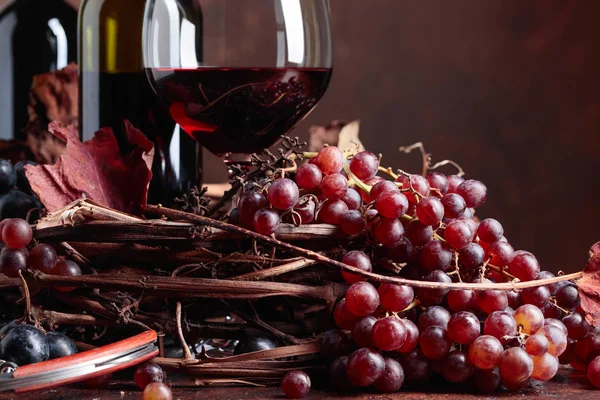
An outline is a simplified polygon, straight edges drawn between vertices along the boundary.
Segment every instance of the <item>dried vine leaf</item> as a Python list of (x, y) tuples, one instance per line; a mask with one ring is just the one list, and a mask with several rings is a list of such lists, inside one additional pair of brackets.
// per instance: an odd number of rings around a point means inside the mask
[(101, 205), (131, 214), (140, 215), (145, 206), (149, 183), (152, 175), (150, 170), (154, 153), (153, 144), (126, 120), (125, 125), (128, 142), (131, 146), (129, 154), (122, 155), (116, 139), (110, 128), (103, 128), (95, 134), (94, 138), (84, 143), (80, 142), (77, 130), (72, 126), (67, 127), (55, 122), (50, 123), (49, 131), (67, 144), (65, 152), (54, 165), (26, 166), (26, 173), (33, 189), (50, 213), (59, 209), (81, 198), (88, 198)]
[(588, 322), (595, 326), (600, 326), (600, 242), (596, 242), (590, 249), (590, 258), (588, 264), (583, 271), (583, 277), (576, 282), (580, 292), (582, 310), (583, 309), (587, 313), (587, 317)]
[(308, 151), (315, 152), (319, 151), (325, 145), (332, 145), (340, 147), (341, 150), (356, 150), (357, 148), (361, 151), (365, 149), (359, 138), (360, 121), (356, 120), (349, 123), (334, 120), (325, 126), (314, 126), (309, 129), (309, 142)]

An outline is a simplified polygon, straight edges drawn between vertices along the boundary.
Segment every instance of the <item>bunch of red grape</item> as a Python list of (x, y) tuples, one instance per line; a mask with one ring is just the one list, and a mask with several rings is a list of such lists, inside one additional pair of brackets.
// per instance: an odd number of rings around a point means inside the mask
[[(62, 276), (80, 276), (82, 273), (80, 267), (74, 262), (63, 257), (59, 257), (53, 247), (47, 244), (39, 243), (28, 249), (33, 237), (33, 232), (30, 226), (25, 220), (17, 218), (5, 219), (0, 222), (0, 239), (5, 246), (0, 253), (0, 272), (9, 277), (17, 278), (20, 272), (28, 268), (40, 271), (44, 273)], [(57, 287), (56, 290), (67, 292), (74, 290), (74, 288), (68, 287)]]
[[(592, 383), (600, 387), (600, 331), (587, 323), (580, 307), (577, 287), (568, 281), (516, 291), (459, 289), (448, 290), (442, 284), (453, 282), (485, 283), (515, 281), (529, 281), (554, 277), (550, 272), (542, 271), (535, 255), (523, 250), (515, 251), (504, 235), (502, 224), (493, 218), (478, 220), (473, 211), (487, 200), (487, 188), (482, 182), (432, 171), (425, 177), (402, 172), (398, 175), (380, 167), (378, 157), (367, 151), (347, 156), (336, 146), (328, 146), (296, 170), (293, 179), (279, 176), (260, 190), (255, 189), (242, 192), (237, 209), (239, 224), (265, 235), (274, 234), (282, 221), (297, 224), (325, 223), (336, 225), (349, 237), (364, 234), (368, 240), (349, 242), (359, 248), (346, 252), (341, 262), (367, 272), (379, 267), (381, 273), (392, 273), (407, 279), (441, 283), (440, 288), (430, 289), (383, 283), (376, 288), (362, 276), (346, 271), (341, 272), (343, 279), (351, 285), (344, 298), (335, 306), (334, 319), (340, 329), (327, 332), (321, 338), (323, 355), (330, 360), (331, 381), (341, 388), (372, 385), (383, 392), (397, 391), (405, 382), (413, 385), (426, 382), (433, 373), (441, 374), (448, 382), (460, 383), (472, 380), (482, 392), (492, 392), (501, 385), (510, 390), (519, 390), (532, 380), (545, 381), (554, 376), (560, 363), (587, 370)], [(383, 170), (394, 180), (387, 180), (376, 174)]]

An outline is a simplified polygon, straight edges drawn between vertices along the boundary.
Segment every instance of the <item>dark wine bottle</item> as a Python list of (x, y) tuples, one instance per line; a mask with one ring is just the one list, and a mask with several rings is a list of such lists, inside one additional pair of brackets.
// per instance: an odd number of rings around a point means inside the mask
[(23, 130), (26, 126), (28, 119), (27, 106), (29, 102), (29, 93), (34, 75), (41, 74), (65, 67), (68, 63), (77, 59), (77, 12), (62, 0), (15, 0), (0, 13), (0, 139), (23, 139)]
[(121, 146), (125, 146), (124, 120), (128, 120), (154, 142), (155, 152), (148, 202), (170, 205), (174, 198), (188, 191), (192, 186), (201, 184), (202, 170), (201, 147), (173, 121), (169, 114), (167, 105), (162, 104), (150, 85), (143, 63), (142, 35), (145, 0), (84, 0), (79, 11), (80, 118), (79, 125), (83, 140), (90, 139), (99, 128), (108, 126), (112, 128)]

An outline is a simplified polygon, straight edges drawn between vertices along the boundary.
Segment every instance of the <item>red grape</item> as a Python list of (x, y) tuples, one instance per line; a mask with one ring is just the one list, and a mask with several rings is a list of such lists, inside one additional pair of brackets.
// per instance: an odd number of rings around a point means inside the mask
[(351, 382), (359, 386), (368, 386), (375, 382), (380, 377), (383, 375), (385, 368), (385, 360), (379, 353), (374, 350), (367, 348), (361, 348), (352, 353), (349, 357), (347, 367), (347, 372)]
[(414, 292), (413, 287), (388, 283), (383, 283), (378, 287), (378, 292), (381, 306), (387, 311), (392, 312), (398, 312), (402, 311), (412, 303), (414, 299)]
[(542, 382), (552, 379), (555, 375), (558, 369), (559, 364), (557, 358), (548, 353), (546, 353), (539, 356), (533, 357), (534, 366), (532, 374), (532, 378)]
[(297, 169), (295, 177), (296, 182), (299, 188), (306, 189), (314, 189), (319, 186), (322, 180), (322, 173), (320, 169), (315, 165), (307, 163), (302, 165)]
[(26, 247), (31, 241), (33, 237), (33, 232), (29, 224), (25, 220), (18, 218), (13, 218), (4, 223), (1, 234), (2, 234), (2, 240), (9, 249), (18, 249)]
[(560, 329), (566, 335), (568, 335), (568, 330), (564, 323), (561, 321), (557, 319), (545, 317), (544, 326), (554, 326)]
[(459, 260), (461, 265), (465, 268), (469, 269), (473, 269), (478, 268), (482, 266), (485, 260), (485, 253), (483, 249), (479, 244), (475, 243), (470, 243), (463, 248), (459, 250)]
[(421, 350), (426, 357), (435, 360), (444, 358), (449, 352), (451, 348), (452, 342), (447, 333), (446, 329), (436, 326), (430, 326), (423, 331), (422, 330), (421, 336), (419, 341)]
[(431, 361), (423, 355), (424, 354), (417, 348), (412, 351), (401, 356), (400, 361), (405, 373), (405, 379), (407, 384), (417, 385), (427, 383), (432, 374)]
[(320, 355), (329, 360), (333, 360), (339, 357), (348, 355), (352, 348), (352, 341), (348, 335), (344, 331), (337, 329), (333, 329), (323, 333), (320, 338)]
[(586, 363), (586, 364), (592, 361), (595, 357), (600, 356), (600, 336), (590, 333), (582, 339), (578, 340), (575, 345), (574, 350), (575, 356), (577, 360)]
[(597, 357), (591, 361), (587, 368), (587, 375), (589, 380), (595, 387), (600, 388), (600, 357)]
[(448, 175), (447, 178), (449, 184), (448, 188), (448, 192), (451, 193), (455, 193), (457, 190), (458, 186), (464, 182), (463, 178), (457, 175)]
[(326, 223), (336, 225), (340, 223), (344, 214), (348, 212), (348, 208), (346, 204), (341, 200), (328, 200), (323, 203), (321, 209), (319, 210), (318, 217), (321, 220)]
[(268, 189), (268, 200), (275, 209), (282, 210), (288, 210), (294, 207), (298, 201), (299, 197), (299, 189), (295, 182), (287, 178), (281, 178), (273, 181)]
[(305, 372), (301, 371), (290, 371), (286, 373), (281, 382), (281, 387), (284, 394), (289, 398), (301, 398), (305, 396), (310, 390), (311, 385), (311, 381), (309, 377)]
[(548, 353), (556, 357), (560, 356), (564, 352), (566, 348), (568, 343), (566, 334), (561, 330), (563, 329), (551, 325), (547, 325), (549, 326), (544, 326), (537, 331), (536, 334), (544, 335), (549, 342), (549, 346)]
[(137, 367), (134, 374), (134, 382), (139, 388), (143, 389), (149, 384), (155, 382), (163, 382), (164, 376), (163, 371), (159, 365), (154, 363), (147, 363)]
[(419, 330), (417, 326), (411, 320), (407, 319), (402, 319), (401, 321), (405, 326), (407, 334), (406, 340), (403, 344), (397, 351), (401, 353), (408, 353), (414, 350), (417, 346), (419, 342)]
[(539, 308), (533, 305), (525, 304), (516, 310), (513, 316), (518, 326), (522, 326), (522, 333), (531, 334), (535, 333), (543, 326), (544, 322), (544, 318), (543, 314)]
[(346, 299), (341, 299), (343, 300), (339, 301), (334, 309), (334, 320), (339, 328), (346, 330), (351, 330), (356, 322), (360, 317), (357, 316), (351, 313), (348, 310), (346, 306)]
[(353, 188), (348, 188), (343, 198), (342, 199), (346, 204), (347, 205), (349, 210), (358, 210), (362, 204), (362, 199), (358, 191)]
[(468, 223), (464, 221), (460, 220), (454, 220), (448, 223), (444, 232), (444, 238), (449, 246), (458, 250), (462, 249), (472, 242), (474, 235), (474, 233)]
[(405, 195), (398, 191), (390, 191), (380, 194), (375, 202), (375, 208), (383, 217), (390, 218), (399, 218), (405, 214), (409, 206), (408, 201)]
[(448, 305), (451, 310), (455, 312), (473, 310), (476, 308), (476, 300), (477, 296), (474, 290), (466, 289), (455, 289), (449, 291), (447, 297)]
[(513, 247), (509, 243), (501, 241), (497, 241), (489, 245), (489, 246), (486, 250), (486, 259), (489, 259), (491, 264), (498, 267), (503, 267), (510, 263), (513, 259), (515, 253)]
[(498, 366), (502, 381), (502, 383), (510, 389), (527, 381), (531, 376), (534, 367), (532, 358), (522, 349), (518, 347), (513, 347), (504, 351), (502, 355)]
[(373, 177), (377, 174), (379, 166), (379, 158), (372, 153), (368, 151), (363, 151), (358, 153), (351, 159), (350, 164), (350, 169), (355, 176), (361, 180), (364, 181)]
[(443, 368), (443, 377), (448, 381), (454, 383), (461, 383), (466, 381), (474, 374), (475, 370), (466, 352), (457, 350), (449, 353), (444, 361)]
[(375, 388), (381, 392), (386, 393), (392, 393), (398, 391), (402, 386), (404, 382), (404, 371), (402, 367), (399, 362), (391, 358), (384, 358), (385, 366), (384, 370), (382, 374), (373, 384)]
[(480, 222), (479, 226), (477, 230), (477, 236), (483, 241), (487, 243), (492, 243), (497, 241), (501, 239), (504, 234), (503, 226), (496, 220), (492, 218), (487, 218)]
[(371, 227), (371, 233), (378, 242), (385, 247), (390, 248), (396, 247), (398, 245), (404, 234), (404, 228), (402, 224), (398, 219), (394, 218), (393, 219), (381, 217), (374, 222)]
[(397, 317), (384, 317), (386, 318), (379, 319), (373, 326), (371, 333), (371, 340), (376, 347), (384, 351), (393, 351), (399, 349), (404, 343), (406, 341), (407, 333), (405, 326)]
[[(484, 334), (492, 336), (499, 340), (504, 344), (508, 343), (513, 337), (517, 335), (517, 323), (510, 313), (503, 311), (495, 311), (488, 316), (484, 324)], [(503, 338), (506, 336), (510, 338)]]
[[(477, 301), (478, 308), (485, 313), (490, 314), (496, 311), (500, 311), (505, 309), (508, 305), (508, 298), (505, 291), (489, 289), (476, 292), (478, 296)], [(483, 282), (488, 283), (492, 283), (488, 279), (484, 279)]]
[(521, 291), (521, 298), (524, 304), (531, 304), (536, 306), (540, 308), (544, 306), (551, 297), (550, 292), (548, 288), (544, 286), (537, 286), (539, 287), (526, 288)]
[(308, 197), (306, 198), (301, 198), (292, 210), (299, 215), (300, 219), (299, 221), (297, 216), (293, 214), (288, 214), (289, 217), (295, 225), (308, 224), (314, 221), (315, 217), (315, 213), (316, 207), (314, 199)]
[(165, 383), (154, 382), (147, 385), (142, 393), (142, 400), (172, 400), (173, 398), (172, 392), (170, 388)]
[(475, 339), (469, 347), (468, 353), (470, 361), (478, 368), (483, 369), (492, 369), (498, 365), (504, 349), (500, 341), (495, 337), (488, 335), (483, 335)]
[(374, 325), (377, 321), (376, 317), (371, 316), (367, 316), (357, 320), (352, 328), (351, 333), (352, 339), (357, 346), (362, 347), (374, 347), (371, 337), (371, 333)]
[(418, 246), (422, 246), (429, 242), (429, 241), (433, 239), (433, 230), (430, 225), (426, 225), (417, 219), (414, 219), (408, 223), (405, 234), (412, 244)]
[[(443, 297), (448, 293), (448, 289), (435, 289), (417, 288), (416, 296), (418, 297), (422, 306), (428, 306), (440, 304)], [(451, 279), (448, 275), (443, 272), (439, 270), (435, 270), (437, 271), (433, 271), (423, 278), (423, 280), (433, 282), (437, 282), (450, 283)]]
[(549, 348), (550, 344), (546, 336), (538, 332), (535, 334), (528, 337), (525, 342), (525, 351), (532, 356), (540, 356), (547, 352)]
[(473, 313), (462, 311), (452, 315), (447, 326), (448, 336), (454, 341), (460, 344), (467, 345), (471, 344), (480, 334), (480, 323), (478, 319)]
[(442, 219), (444, 215), (444, 206), (438, 198), (432, 197), (426, 197), (421, 200), (418, 204), (416, 210), (417, 216), (419, 220), (424, 224), (433, 226), (438, 224)]
[(444, 174), (437, 172), (432, 172), (427, 175), (426, 179), (432, 189), (437, 189), (442, 197), (448, 190), (449, 184), (447, 177)]
[(42, 244), (37, 245), (32, 248), (29, 257), (29, 267), (33, 269), (38, 270), (45, 273), (50, 273), (54, 267), (57, 261), (57, 254), (53, 247), (47, 244)]
[(28, 261), (27, 252), (23, 249), (13, 249), (5, 248), (0, 255), (0, 272), (9, 277), (14, 278), (19, 277), (19, 271), (24, 271), (27, 267)]
[(539, 263), (533, 254), (526, 251), (520, 250), (515, 252), (512, 261), (508, 264), (510, 273), (522, 281), (526, 281), (535, 280), (538, 276), (540, 271), (540, 267)]
[[(402, 183), (402, 189), (406, 195), (406, 196), (410, 204), (416, 204), (421, 197), (425, 197), (429, 196), (430, 192), (430, 187), (427, 179), (420, 175), (413, 174), (408, 177), (404, 175), (397, 178), (396, 181)], [(422, 196), (418, 196), (415, 192), (421, 195)]]
[(264, 235), (269, 236), (275, 232), (279, 226), (280, 222), (280, 217), (277, 211), (273, 209), (269, 208), (264, 208), (259, 210), (254, 214), (253, 223), (253, 227), (256, 232)]
[(425, 309), (418, 319), (418, 327), (421, 332), (430, 326), (438, 326), (447, 329), (449, 321), (451, 317), (450, 313), (444, 308), (440, 306), (432, 306)]
[(455, 193), (447, 193), (442, 197), (441, 202), (444, 208), (444, 216), (447, 218), (455, 218), (459, 217), (464, 214), (466, 208), (466, 204), (463, 198), (459, 195)]
[(373, 200), (377, 200), (382, 193), (389, 192), (395, 192), (400, 193), (398, 186), (393, 182), (386, 180), (381, 180), (373, 185), (370, 191), (370, 198)]
[(330, 382), (334, 387), (340, 391), (347, 391), (351, 390), (356, 389), (356, 386), (350, 382), (347, 371), (348, 356), (342, 356), (333, 361), (330, 366), (329, 370)]
[[(70, 260), (59, 259), (51, 272), (52, 275), (63, 276), (81, 276), (82, 274), (80, 267), (74, 262)], [(55, 289), (62, 292), (70, 292), (76, 289), (73, 287), (56, 287)]]
[(328, 175), (338, 173), (342, 170), (344, 161), (344, 157), (342, 151), (338, 147), (334, 146), (327, 146), (320, 150), (318, 154), (314, 160), (316, 166), (321, 170), (323, 174)]
[(261, 194), (255, 191), (247, 191), (242, 193), (238, 202), (238, 211), (240, 224), (245, 227), (250, 228), (253, 226), (253, 222), (254, 214), (259, 210), (265, 208), (268, 204), (267, 199)]
[(340, 228), (345, 234), (350, 235), (356, 235), (363, 232), (366, 228), (366, 223), (362, 215), (359, 211), (355, 210), (349, 210), (340, 217), (339, 224)]
[(486, 200), (487, 194), (487, 188), (482, 182), (475, 180), (470, 179), (465, 181), (458, 186), (456, 190), (456, 193), (462, 196), (466, 203), (467, 207), (474, 208), (481, 206)]
[(475, 385), (479, 391), (486, 394), (490, 394), (496, 391), (500, 385), (501, 381), (499, 370), (496, 366), (496, 368), (485, 370), (476, 370), (474, 376), (474, 381)]
[[(360, 269), (367, 272), (372, 272), (372, 266), (371, 262), (369, 258), (364, 252), (354, 250), (350, 251), (344, 255), (341, 261), (343, 263)], [(345, 270), (342, 270), (341, 273), (344, 280), (348, 283), (352, 284), (357, 282), (366, 280), (366, 278), (356, 274), (354, 274)]]
[(578, 313), (572, 313), (564, 317), (562, 321), (566, 327), (568, 331), (568, 337), (576, 340), (584, 338), (587, 335), (591, 328), (590, 326), (582, 315)]
[(440, 270), (444, 271), (449, 269), (452, 264), (453, 253), (447, 244), (437, 240), (433, 240), (425, 244), (420, 254), (419, 259), (420, 264), (425, 268), (431, 271)]
[(379, 305), (379, 296), (374, 286), (367, 282), (357, 282), (350, 286), (347, 291), (345, 296), (347, 309), (353, 314), (359, 316), (366, 316), (371, 314), (376, 310)]
[(319, 187), (323, 196), (329, 200), (339, 200), (343, 199), (348, 189), (348, 180), (341, 174), (335, 173), (337, 174), (332, 174), (325, 177)]

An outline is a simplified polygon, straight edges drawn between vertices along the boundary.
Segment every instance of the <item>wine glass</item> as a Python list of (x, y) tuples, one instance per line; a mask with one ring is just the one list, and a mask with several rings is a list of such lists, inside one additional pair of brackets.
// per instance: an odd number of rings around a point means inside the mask
[(143, 39), (145, 68), (151, 85), (168, 108), (173, 119), (191, 136), (208, 150), (230, 162), (238, 162), (273, 145), (305, 117), (316, 105), (327, 89), (332, 73), (332, 45), (329, 0), (147, 0), (145, 12)]

